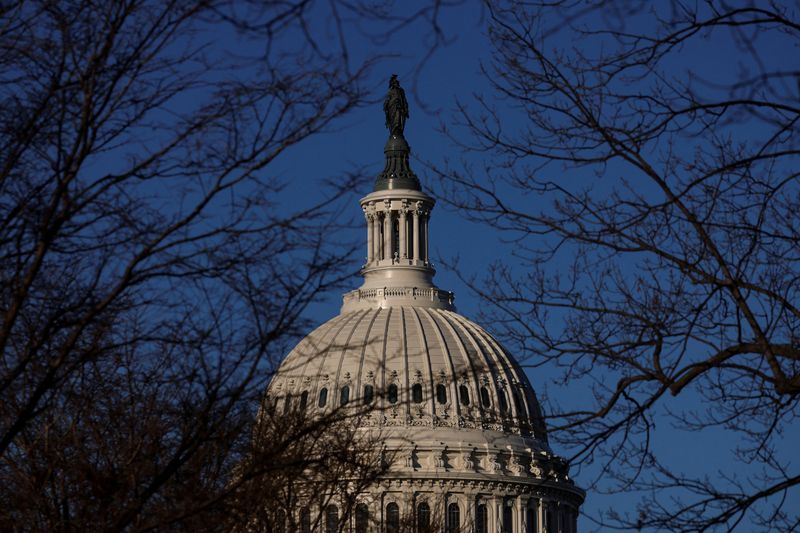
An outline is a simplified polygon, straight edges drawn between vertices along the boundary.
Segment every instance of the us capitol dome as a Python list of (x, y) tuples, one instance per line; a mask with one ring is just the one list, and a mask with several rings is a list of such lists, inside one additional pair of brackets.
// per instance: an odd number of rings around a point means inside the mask
[[(393, 75), (384, 107), (390, 135), (385, 147), (385, 168), (377, 177), (373, 191), (360, 200), (367, 227), (367, 261), (361, 270), (363, 286), (344, 295), (340, 314), (313, 331), (288, 354), (269, 385), (268, 397), (292, 397), (302, 408), (324, 412), (352, 402), (374, 406), (373, 414), (357, 419), (366, 431), (380, 430), (385, 448), (396, 452), (390, 469), (363, 499), (342, 531), (399, 532), (401, 517), (412, 517), (411, 524), (424, 524), (435, 516), (442, 517), (444, 531), (487, 533), (576, 533), (578, 512), (586, 494), (568, 477), (568, 464), (551, 450), (534, 389), (518, 363), (485, 329), (456, 312), (453, 293), (436, 287), (429, 257), (429, 227), (435, 200), (425, 193), (409, 164), (410, 148), (402, 133), (409, 109), (402, 89)], [(315, 510), (324, 530), (341, 528), (335, 504)]]

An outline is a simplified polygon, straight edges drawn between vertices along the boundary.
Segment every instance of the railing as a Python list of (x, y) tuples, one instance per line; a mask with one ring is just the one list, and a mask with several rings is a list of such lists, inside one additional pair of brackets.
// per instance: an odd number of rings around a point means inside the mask
[(436, 288), (400, 287), (386, 287), (363, 290), (359, 289), (351, 291), (343, 295), (343, 301), (346, 303), (356, 301), (366, 300), (370, 302), (395, 298), (418, 299), (426, 299), (435, 302), (439, 302), (443, 304), (452, 305), (454, 298), (454, 293)]

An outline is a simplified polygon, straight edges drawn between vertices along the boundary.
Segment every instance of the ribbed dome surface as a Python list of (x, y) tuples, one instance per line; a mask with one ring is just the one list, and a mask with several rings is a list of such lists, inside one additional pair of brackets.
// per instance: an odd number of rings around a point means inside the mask
[(516, 363), (484, 329), (453, 311), (428, 307), (396, 306), (345, 312), (322, 325), (305, 338), (286, 358), (271, 383), (270, 394), (273, 398), (288, 398), (308, 409), (333, 409), (345, 402), (373, 402), (381, 415), (368, 423), (380, 426), (448, 427), (464, 430), (486, 430), (521, 436), (537, 441), (535, 448), (547, 449), (546, 436), (535, 394), (525, 375)]

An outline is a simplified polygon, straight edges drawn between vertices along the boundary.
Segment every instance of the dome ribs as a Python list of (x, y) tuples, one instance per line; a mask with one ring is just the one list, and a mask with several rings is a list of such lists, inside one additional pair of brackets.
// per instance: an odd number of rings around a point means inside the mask
[[(516, 422), (513, 417), (516, 410), (515, 402), (506, 391), (511, 391), (514, 382), (519, 382), (519, 376), (514, 373), (508, 363), (510, 357), (500, 347), (484, 330), (473, 323), (467, 321), (455, 313), (449, 314), (463, 326), (466, 333), (472, 337), (480, 346), (492, 383), (488, 388), (493, 394), (492, 416), (506, 426), (510, 419), (515, 429), (522, 432), (523, 428), (518, 413)], [(505, 401), (506, 409), (500, 409)], [(481, 383), (480, 386), (486, 386), (486, 383)], [(504, 395), (504, 401), (500, 396)]]
[[(520, 427), (528, 426), (531, 430), (536, 429), (536, 436), (547, 442), (546, 431), (542, 422), (539, 410), (538, 402), (533, 394), (533, 388), (524, 372), (514, 357), (504, 357), (503, 361), (505, 370), (512, 378), (507, 387), (511, 394), (509, 401), (509, 408), (513, 408)], [(507, 353), (495, 338), (481, 328), (473, 326), (473, 329), (493, 347), (496, 353)], [(523, 409), (519, 408), (518, 402), (522, 402)]]
[[(423, 405), (428, 405), (426, 412), (432, 417), (430, 425), (433, 425), (433, 418), (435, 415), (435, 398), (432, 390), (434, 377), (431, 361), (429, 345), (419, 312), (418, 308), (410, 307), (409, 310), (416, 318), (415, 322), (419, 333), (419, 338), (421, 342), (419, 356), (421, 360), (419, 365), (424, 367), (427, 375), (427, 380), (422, 380), (423, 390), (428, 389), (428, 394), (423, 396)], [(424, 386), (427, 383), (429, 387)]]
[(403, 350), (405, 382), (405, 395), (406, 401), (404, 402), (406, 414), (406, 421), (409, 421), (411, 416), (410, 390), (411, 386), (410, 381), (411, 380), (409, 363), (408, 348), (408, 338), (406, 326), (405, 309), (401, 307), (398, 310), (398, 314), (401, 321), (402, 329), (402, 335), (401, 335)]
[(294, 381), (295, 385), (290, 392), (285, 385), (281, 392), (293, 394), (303, 389), (302, 379), (310, 374), (308, 370), (328, 345), (331, 335), (335, 336), (353, 317), (362, 313), (350, 313), (346, 315), (341, 315), (323, 324), (302, 340), (300, 344), (292, 350), (289, 357), (284, 360), (275, 375), (286, 381)]
[(385, 392), (392, 383), (398, 387), (398, 402), (388, 405), (393, 424), (403, 423), (408, 413), (407, 400), (408, 393), (407, 360), (405, 356), (405, 339), (402, 308), (386, 308), (388, 315), (386, 322), (386, 332), (384, 336), (383, 358), (384, 364), (383, 370), (386, 377)]
[(435, 427), (438, 419), (435, 389), (437, 382), (437, 378), (440, 372), (447, 374), (448, 366), (445, 361), (449, 356), (447, 353), (445, 342), (441, 335), (435, 320), (425, 308), (414, 309), (419, 318), (426, 344), (429, 368), (429, 378), (426, 389), (429, 400), (429, 404), (431, 409), (432, 423)]
[(453, 334), (452, 329), (437, 310), (431, 309), (425, 309), (422, 311), (429, 316), (434, 326), (440, 342), (446, 355), (445, 360), (449, 366), (448, 371), (445, 375), (444, 380), (434, 378), (432, 382), (433, 387), (441, 383), (450, 391), (448, 395), (448, 400), (444, 407), (453, 407), (453, 413), (448, 413), (453, 419), (454, 425), (458, 425), (458, 417), (460, 414), (460, 404), (458, 400), (457, 380), (458, 376), (454, 359), (451, 350), (454, 348), (458, 348), (463, 360), (467, 355), (460, 349), (463, 348), (457, 341), (457, 336)]
[[(483, 405), (481, 397), (481, 390), (484, 385), (481, 381), (482, 375), (491, 375), (491, 381), (496, 382), (496, 374), (493, 362), (486, 354), (481, 342), (467, 328), (468, 322), (456, 313), (441, 313), (453, 320), (459, 325), (459, 338), (470, 354), (470, 360), (473, 376), (473, 385), (474, 399), (471, 403), (474, 409), (476, 409), (480, 416), (481, 427), (485, 428), (490, 427), (494, 424), (496, 418), (493, 411), (488, 409)], [(496, 395), (492, 400), (492, 408), (497, 405)], [(493, 390), (490, 386), (488, 390)]]
[(270, 385), (270, 390), (279, 395), (291, 394), (298, 397), (304, 390), (309, 392), (309, 404), (314, 404), (319, 388), (318, 383), (319, 374), (313, 374), (312, 368), (319, 358), (321, 363), (330, 347), (333, 339), (340, 334), (353, 319), (365, 313), (359, 312), (354, 312), (337, 316), (317, 328), (295, 347), (284, 360), (273, 377), (275, 383)]
[(388, 395), (389, 386), (396, 383), (398, 374), (393, 374), (393, 370), (389, 368), (387, 357), (387, 346), (389, 342), (388, 336), (390, 331), (389, 326), (389, 320), (393, 310), (391, 307), (382, 310), (386, 316), (383, 326), (384, 328), (379, 359), (379, 369), (381, 377), (380, 393), (379, 395), (381, 407), (385, 417), (389, 414), (396, 414), (396, 407), (393, 410), (392, 406), (396, 406), (402, 399), (401, 395), (397, 403), (392, 404)]
[[(368, 312), (363, 314), (350, 330), (347, 339), (341, 348), (338, 363), (336, 367), (336, 374), (333, 382), (333, 386), (337, 393), (334, 398), (339, 398), (338, 393), (344, 385), (349, 385), (352, 391), (350, 401), (360, 398), (360, 393), (357, 380), (359, 368), (343, 368), (344, 362), (349, 360), (351, 365), (356, 362), (360, 363), (363, 359), (363, 349), (361, 355), (354, 362), (352, 357), (347, 357), (349, 351), (358, 351), (359, 345), (353, 345), (353, 338), (360, 325), (364, 323), (364, 318), (368, 315), (373, 315), (368, 322), (367, 331), (368, 332), (378, 313), (370, 313)], [(350, 374), (348, 378), (343, 378), (342, 371)], [(356, 344), (358, 341), (358, 337), (356, 337)]]
[[(480, 388), (479, 373), (474, 363), (479, 360), (478, 350), (474, 340), (465, 338), (469, 335), (465, 332), (462, 324), (455, 320), (448, 313), (442, 312), (438, 312), (440, 319), (444, 321), (451, 329), (455, 334), (460, 350), (465, 361), (464, 374), (469, 374), (471, 378), (468, 377), (465, 381), (470, 392), (470, 404), (466, 409), (467, 416), (473, 421), (478, 423), (482, 426), (487, 420), (480, 405), (480, 396), (479, 392)], [(457, 394), (458, 391), (459, 379), (462, 376), (456, 375), (454, 385)], [(460, 400), (458, 405), (460, 413), (462, 406)]]
[[(352, 335), (354, 327), (345, 328), (353, 323), (357, 325), (370, 313), (366, 312), (364, 313), (354, 313), (351, 320), (347, 321), (337, 328), (330, 341), (324, 344), (324, 347), (320, 354), (320, 359), (316, 374), (308, 376), (314, 380), (311, 396), (311, 405), (317, 405), (317, 401), (320, 390), (326, 386), (328, 389), (328, 398), (335, 398), (336, 386), (336, 381), (330, 381), (330, 376), (325, 372), (327, 358), (329, 353), (336, 350), (337, 345), (336, 340), (346, 332), (346, 340), (340, 346), (347, 346)], [(332, 405), (336, 405), (336, 402), (329, 400), (323, 409), (327, 409)], [(317, 329), (322, 329), (326, 324)], [(291, 357), (287, 357), (287, 361), (291, 359)]]
[(380, 386), (377, 382), (382, 378), (380, 373), (385, 334), (385, 324), (379, 324), (376, 329), (376, 322), (386, 316), (385, 309), (374, 309), (370, 311), (371, 318), (356, 337), (356, 347), (360, 349), (358, 374), (356, 382), (357, 391), (355, 397), (360, 401), (363, 396), (364, 385), (371, 384), (378, 392), (378, 400), (380, 396)]

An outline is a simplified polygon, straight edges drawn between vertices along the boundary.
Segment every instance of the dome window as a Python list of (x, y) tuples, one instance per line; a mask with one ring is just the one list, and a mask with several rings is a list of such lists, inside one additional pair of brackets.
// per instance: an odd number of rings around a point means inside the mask
[(368, 405), (372, 403), (374, 398), (374, 390), (372, 385), (368, 384), (364, 386), (364, 393), (363, 395), (364, 403)]
[(438, 403), (443, 404), (447, 404), (447, 392), (446, 387), (442, 384), (438, 384), (436, 387), (436, 394)]
[(348, 385), (346, 385), (341, 388), (340, 395), (340, 404), (341, 406), (345, 406), (349, 401), (349, 399), (350, 389)]
[(491, 407), (491, 403), (489, 395), (489, 393), (486, 387), (481, 387), (480, 390), (481, 401), (484, 408), (488, 408)]
[(513, 508), (508, 504), (503, 507), (503, 527), (502, 529), (503, 533), (513, 533)]
[(400, 518), (399, 507), (396, 503), (392, 502), (387, 505), (386, 510), (387, 521), (386, 522), (386, 533), (399, 533), (400, 529)]
[(389, 403), (393, 404), (397, 403), (398, 399), (398, 388), (396, 384), (390, 384), (387, 391), (387, 396)]
[(286, 513), (282, 510), (277, 510), (275, 518), (275, 533), (285, 533), (286, 519)]
[(417, 521), (418, 531), (423, 532), (430, 531), (430, 507), (427, 502), (423, 502), (418, 505), (417, 510)]
[(311, 517), (310, 510), (307, 506), (301, 509), (300, 518), (300, 533), (311, 533)]
[(326, 520), (325, 529), (326, 533), (338, 533), (339, 529), (338, 507), (332, 504), (327, 506), (326, 511)]
[(321, 408), (325, 407), (327, 402), (327, 395), (328, 391), (327, 388), (322, 388), (320, 391), (319, 395), (318, 406)]
[(288, 414), (291, 409), (291, 395), (287, 394), (284, 400), (284, 414)]
[(460, 511), (459, 507), (457, 503), (452, 503), (447, 506), (446, 525), (446, 533), (455, 533), (459, 531), (460, 525)]
[(537, 510), (531, 507), (526, 507), (527, 523), (527, 528), (525, 533), (534, 533), (539, 530), (537, 528), (538, 515)]
[(301, 394), (299, 402), (299, 406), (301, 410), (305, 410), (307, 406), (308, 400), (308, 391), (303, 391)]
[(418, 383), (412, 386), (412, 398), (413, 402), (418, 404), (423, 402), (423, 393), (421, 384)]
[(499, 404), (499, 408), (502, 413), (504, 413), (508, 410), (508, 406), (506, 397), (505, 393), (502, 389), (498, 389), (497, 393), (498, 395)]
[(363, 503), (357, 505), (355, 515), (355, 533), (368, 533), (369, 516), (369, 511), (367, 505)]
[(488, 512), (486, 504), (478, 504), (476, 512), (476, 533), (489, 533), (488, 524)]
[(468, 406), (470, 405), (469, 391), (466, 385), (459, 385), (459, 393), (461, 405)]

